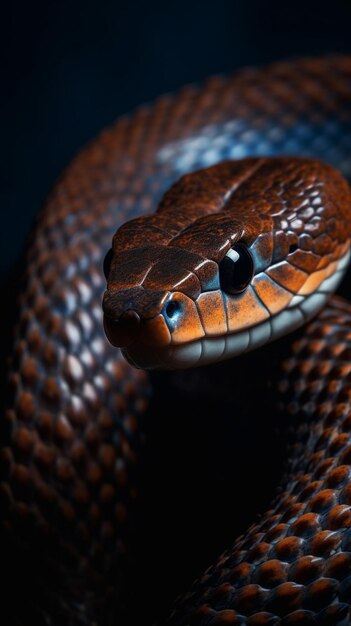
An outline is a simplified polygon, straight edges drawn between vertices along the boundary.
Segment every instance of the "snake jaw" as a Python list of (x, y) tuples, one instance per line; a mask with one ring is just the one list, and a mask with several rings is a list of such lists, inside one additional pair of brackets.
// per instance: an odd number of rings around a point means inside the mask
[[(298, 294), (289, 293), (276, 284), (277, 291), (272, 291), (272, 279), (260, 273), (246, 292), (237, 298), (225, 297), (220, 290), (202, 293), (195, 303), (181, 293), (172, 294), (166, 302), (160, 315), (146, 322), (144, 327), (145, 331), (140, 334), (138, 340), (123, 348), (122, 352), (129, 363), (135, 367), (146, 369), (180, 369), (205, 365), (242, 354), (257, 348), (301, 326), (314, 316), (324, 305), (338, 285), (344, 274), (350, 258), (349, 241), (339, 248), (342, 256), (322, 270), (313, 273), (301, 287)], [(259, 284), (266, 279), (267, 298), (265, 306), (255, 294)], [(175, 320), (167, 320), (166, 308), (176, 302)], [(237, 314), (231, 316), (230, 327), (228, 319), (229, 301), (237, 307)], [(168, 331), (164, 337), (164, 342), (160, 341), (160, 329), (166, 326)], [(154, 335), (147, 331), (146, 324), (154, 325)], [(252, 302), (256, 302), (256, 307), (252, 307)], [(196, 325), (201, 321), (201, 329)], [(241, 304), (246, 299), (246, 305)]]

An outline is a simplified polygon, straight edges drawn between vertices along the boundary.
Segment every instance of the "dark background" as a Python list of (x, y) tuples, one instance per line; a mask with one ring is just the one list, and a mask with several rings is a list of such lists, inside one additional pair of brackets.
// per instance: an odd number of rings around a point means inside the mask
[(16, 0), (2, 9), (3, 32), (2, 37), (3, 52), (1, 113), (3, 154), (1, 178), (0, 281), (8, 273), (19, 253), (34, 216), (55, 179), (81, 146), (118, 116), (164, 92), (175, 90), (184, 83), (200, 81), (210, 74), (230, 72), (245, 65), (257, 65), (285, 58), (339, 51), (351, 51), (351, 3), (347, 0), (321, 1), (311, 0), (288, 2), (273, 0), (180, 0), (174, 2), (102, 0), (50, 0), (35, 2)]

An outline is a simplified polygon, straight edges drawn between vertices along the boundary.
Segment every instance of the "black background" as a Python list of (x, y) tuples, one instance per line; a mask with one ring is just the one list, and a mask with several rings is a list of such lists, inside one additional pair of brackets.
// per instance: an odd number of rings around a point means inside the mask
[(118, 116), (164, 92), (175, 90), (184, 83), (200, 81), (210, 74), (227, 73), (246, 65), (258, 65), (285, 58), (351, 50), (351, 3), (347, 0), (322, 1), (311, 0), (288, 2), (273, 0), (179, 0), (175, 2), (138, 1), (51, 0), (32, 2), (17, 0), (2, 9), (3, 32), (2, 37), (3, 52), (1, 113), (3, 154), (1, 177), (0, 279), (4, 279), (18, 256), (34, 216), (55, 179), (79, 148)]

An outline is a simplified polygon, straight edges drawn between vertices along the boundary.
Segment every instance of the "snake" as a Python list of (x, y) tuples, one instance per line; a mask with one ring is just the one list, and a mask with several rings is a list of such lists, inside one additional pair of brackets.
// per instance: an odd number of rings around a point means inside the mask
[[(121, 118), (80, 151), (55, 184), (37, 218), (25, 255), (23, 277), (19, 284), (12, 343), (6, 367), (6, 392), (2, 423), (1, 462), (2, 532), (8, 560), (8, 590), (4, 597), (9, 623), (24, 625), (106, 626), (133, 623), (183, 626), (351, 624), (351, 304), (334, 293), (348, 268), (351, 232), (351, 64), (351, 56), (331, 55), (280, 62), (213, 78), (162, 97)], [(137, 517), (146, 424), (159, 401), (163, 438), (174, 408), (181, 428), (179, 460), (194, 419), (200, 432), (206, 413), (213, 443), (218, 424), (230, 423), (240, 448), (240, 409), (247, 427), (273, 437), (271, 410), (288, 431), (283, 470), (269, 504), (212, 562), (203, 544), (204, 571), (186, 565), (172, 601), (172, 565), (155, 573), (149, 563), (138, 572), (133, 564), (133, 543), (139, 532)], [(218, 528), (226, 526), (220, 503), (208, 501), (200, 515), (218, 517)], [(243, 505), (229, 489), (236, 519), (243, 517)], [(226, 441), (218, 456), (235, 456), (234, 441)], [(152, 589), (153, 617), (145, 605), (144, 588)], [(172, 541), (172, 534), (159, 538), (162, 552)], [(201, 436), (193, 457), (194, 468), (201, 455)], [(260, 495), (251, 488), (244, 499), (251, 503)], [(252, 464), (258, 481), (264, 468)], [(249, 426), (253, 412), (260, 418)]]

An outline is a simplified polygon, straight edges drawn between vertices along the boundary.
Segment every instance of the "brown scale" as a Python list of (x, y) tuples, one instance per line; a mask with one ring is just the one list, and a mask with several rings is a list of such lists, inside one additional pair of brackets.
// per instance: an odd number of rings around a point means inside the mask
[[(351, 60), (342, 57), (280, 64), (263, 70), (247, 70), (229, 79), (213, 78), (200, 88), (187, 87), (174, 97), (167, 96), (123, 119), (102, 134), (75, 159), (54, 188), (38, 220), (28, 251), (18, 302), (18, 313), (7, 377), (9, 393), (3, 421), (1, 489), (4, 535), (15, 564), (14, 593), (8, 623), (29, 624), (104, 625), (126, 621), (126, 596), (138, 604), (138, 589), (126, 592), (122, 583), (129, 546), (138, 481), (136, 467), (143, 437), (140, 424), (152, 393), (149, 376), (130, 367), (108, 343), (103, 332), (101, 305), (104, 283), (101, 267), (117, 225), (155, 209), (163, 194), (182, 173), (174, 165), (180, 143), (200, 136), (204, 128), (216, 129), (217, 137), (226, 137), (226, 124), (239, 120), (258, 132), (275, 118), (282, 129), (290, 129), (303, 118), (323, 129), (323, 121), (336, 118), (348, 123), (351, 100)], [(350, 494), (347, 471), (351, 456), (348, 440), (350, 425), (347, 362), (350, 307), (335, 301), (311, 326), (287, 360), (280, 387), (289, 395), (291, 380), (299, 391), (289, 403), (290, 413), (295, 413), (300, 393), (311, 392), (311, 441), (299, 468), (290, 468), (295, 478), (271, 508), (200, 581), (189, 596), (179, 602), (173, 624), (306, 623), (317, 615), (328, 624), (348, 615), (350, 604), (349, 556)], [(167, 194), (156, 218), (145, 218), (145, 231), (157, 248), (166, 238), (178, 237), (177, 245), (190, 240), (188, 204), (180, 209), (176, 225), (168, 212)], [(302, 211), (288, 227), (292, 244), (298, 235), (303, 250), (322, 254), (335, 227), (329, 222), (328, 232), (316, 238), (313, 223), (305, 235), (300, 234), (309, 215)], [(208, 209), (199, 197), (197, 208), (200, 223), (206, 225)], [(171, 159), (161, 159), (162, 150), (170, 147), (176, 151)], [(307, 269), (306, 256), (296, 254), (296, 264)], [(216, 207), (221, 201), (221, 180), (219, 175)], [(279, 199), (279, 188), (274, 186), (270, 192)]]

